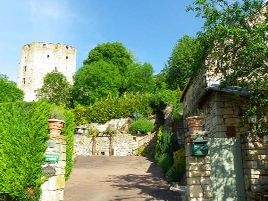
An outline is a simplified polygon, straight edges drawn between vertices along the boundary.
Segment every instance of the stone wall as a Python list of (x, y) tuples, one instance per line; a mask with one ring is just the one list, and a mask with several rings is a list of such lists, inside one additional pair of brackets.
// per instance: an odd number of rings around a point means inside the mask
[(242, 152), (243, 162), (244, 174), (245, 188), (247, 196), (247, 200), (251, 201), (264, 199), (265, 195), (268, 201), (268, 144), (263, 142), (263, 139), (264, 138), (248, 134), (245, 134), (242, 139)]
[(54, 131), (50, 132), (50, 137), (48, 143), (48, 147), (45, 153), (46, 155), (46, 159), (49, 154), (58, 155), (60, 159), (56, 162), (50, 162), (46, 160), (48, 162), (45, 162), (42, 166), (43, 173), (47, 180), (42, 184), (41, 188), (42, 192), (41, 196), (40, 201), (60, 201), (64, 200), (64, 196), (65, 178), (66, 154), (66, 141), (65, 137), (60, 135), (60, 131)]
[(210, 188), (211, 183), (210, 178), (210, 169), (211, 171), (210, 162), (210, 158), (209, 154), (205, 156), (200, 157), (194, 156), (192, 155), (190, 139), (190, 137), (195, 131), (202, 132), (203, 130), (202, 124), (198, 127), (192, 128), (188, 127), (189, 131), (186, 134), (185, 146), (186, 152), (186, 171), (187, 193), (187, 200), (189, 201), (204, 200), (210, 200), (212, 196)]
[(108, 136), (104, 135), (105, 136), (94, 136), (96, 137), (89, 136), (88, 137), (86, 133), (84, 134), (75, 134), (74, 141), (74, 153), (75, 157), (80, 156), (104, 155), (109, 156), (109, 155), (120, 156), (124, 156), (133, 155), (135, 154), (135, 150), (139, 147), (150, 142), (153, 138), (155, 134), (153, 133), (149, 133), (148, 135), (142, 136), (137, 136), (129, 134), (117, 134), (113, 136), (112, 135), (111, 141)]
[(209, 96), (207, 96), (202, 108), (204, 115), (205, 130), (210, 138), (220, 138), (231, 137), (230, 134), (233, 137), (237, 136), (238, 137), (243, 133), (247, 132), (247, 127), (241, 125), (241, 120), (243, 113), (245, 109), (246, 99), (239, 97), (241, 96), (220, 92), (214, 92)]

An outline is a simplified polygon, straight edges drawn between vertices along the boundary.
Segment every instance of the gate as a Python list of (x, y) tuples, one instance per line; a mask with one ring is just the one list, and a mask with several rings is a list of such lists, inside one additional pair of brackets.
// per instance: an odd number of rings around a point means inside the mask
[(244, 185), (243, 170), (241, 152), (241, 144), (239, 138), (211, 138), (209, 143), (210, 145), (211, 169), (211, 174), (213, 201), (242, 201), (246, 200), (245, 195)]

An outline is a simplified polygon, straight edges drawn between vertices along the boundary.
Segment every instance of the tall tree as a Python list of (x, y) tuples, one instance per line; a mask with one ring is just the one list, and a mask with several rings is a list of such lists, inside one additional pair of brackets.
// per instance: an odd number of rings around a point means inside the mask
[(7, 76), (0, 74), (0, 103), (6, 102), (10, 102), (21, 101), (23, 100), (23, 91), (18, 88), (15, 82), (11, 81), (7, 78)]
[(117, 66), (102, 60), (85, 65), (79, 69), (75, 76), (75, 81), (73, 89), (73, 93), (74, 99), (76, 104), (88, 105), (108, 96), (109, 95), (115, 96), (119, 94), (119, 90), (121, 83), (121, 76), (117, 67)]
[(153, 68), (149, 63), (141, 64), (135, 62), (132, 56), (126, 48), (121, 43), (115, 42), (113, 43), (106, 43), (99, 45), (90, 51), (87, 58), (84, 62), (84, 64), (75, 75), (75, 81), (73, 91), (75, 104), (89, 105), (103, 98), (105, 98), (109, 95), (114, 96), (121, 95), (127, 92), (152, 92), (154, 84), (153, 77)]
[(133, 63), (135, 64), (132, 64), (127, 67), (127, 71), (124, 77), (124, 82), (122, 87), (124, 87), (126, 92), (140, 92), (142, 93), (147, 92), (152, 92), (154, 87), (153, 70), (152, 66), (148, 63), (144, 63), (143, 65), (137, 63)]
[(195, 39), (188, 36), (183, 36), (177, 43), (173, 49), (170, 57), (164, 70), (166, 73), (166, 80), (168, 84), (169, 88), (170, 88), (174, 90), (178, 88), (179, 87), (182, 91), (192, 74), (194, 68), (195, 70), (200, 63), (200, 51), (202, 51), (198, 39)]
[(48, 102), (63, 106), (68, 106), (70, 102), (71, 96), (70, 91), (71, 93), (71, 86), (68, 82), (65, 76), (61, 73), (55, 70), (45, 75), (43, 80), (43, 84), (42, 88), (38, 89), (37, 92), (37, 97), (42, 100), (44, 100)]
[(88, 57), (85, 61), (84, 59), (84, 65), (87, 65), (102, 60), (111, 63), (119, 68), (121, 74), (124, 74), (128, 65), (133, 63), (134, 61), (133, 57), (129, 51), (124, 47), (122, 43), (116, 42), (110, 42), (98, 45), (93, 49), (89, 52)]
[(222, 84), (249, 88), (252, 94), (248, 106), (247, 115), (257, 115), (257, 120), (253, 130), (257, 133), (268, 133), (268, 76), (268, 65), (267, 61), (268, 49), (267, 41), (268, 41), (267, 33), (268, 27), (268, 13), (267, 9), (268, 5), (264, 0), (243, 0), (239, 1), (217, 0), (195, 0), (195, 3), (188, 9), (194, 11), (205, 20), (203, 32), (199, 34), (203, 46), (206, 46), (207, 58), (207, 63), (211, 62), (216, 73), (222, 74)]

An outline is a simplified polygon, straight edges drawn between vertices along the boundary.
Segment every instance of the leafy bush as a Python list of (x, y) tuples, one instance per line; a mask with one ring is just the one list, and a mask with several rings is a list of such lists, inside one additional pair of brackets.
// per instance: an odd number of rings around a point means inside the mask
[(44, 153), (47, 147), (46, 142), (48, 138), (47, 121), (50, 111), (50, 106), (45, 103), (7, 103), (5, 104), (0, 104), (0, 176), (0, 200), (3, 199), (10, 198), (10, 200), (38, 200), (41, 192), (40, 187), (42, 182), (41, 180), (42, 172), (41, 168), (44, 158)]
[(173, 153), (173, 160), (174, 162), (170, 169), (167, 171), (166, 176), (169, 182), (170, 181), (181, 181), (185, 174), (186, 170), (186, 165), (185, 150), (183, 149), (179, 149)]
[(7, 77), (7, 76), (0, 74), (0, 103), (9, 102), (22, 101), (23, 99), (23, 91), (17, 87), (16, 83), (12, 81), (10, 81)]
[(68, 110), (64, 110), (64, 119), (65, 123), (64, 128), (62, 132), (63, 135), (66, 136), (66, 159), (65, 176), (66, 180), (68, 179), (71, 173), (73, 165), (73, 155), (74, 137), (74, 126), (75, 128), (74, 119), (74, 113)]
[[(0, 200), (38, 201), (41, 193), (40, 187), (42, 183), (42, 171), (41, 166), (44, 161), (44, 154), (47, 147), (47, 142), (49, 135), (47, 121), (50, 116), (53, 107), (47, 103), (43, 102), (28, 103), (20, 102), (15, 103), (6, 103), (0, 104), (0, 184)], [(63, 132), (67, 140), (67, 148), (66, 177), (68, 177), (71, 171), (72, 166), (73, 140), (74, 118), (73, 114), (70, 111), (62, 110), (64, 112), (65, 126)]]
[(138, 119), (133, 122), (132, 123), (129, 129), (129, 132), (133, 134), (137, 134), (142, 133), (140, 134), (145, 134), (152, 131), (154, 126), (152, 122), (144, 118), (139, 118), (141, 119)]
[(146, 153), (146, 147), (147, 146), (143, 145), (139, 147), (135, 150), (135, 154), (138, 156), (144, 156)]
[(80, 125), (94, 122), (95, 123), (103, 123), (108, 121), (112, 119), (118, 118), (131, 117), (134, 113), (138, 113), (147, 116), (151, 113), (150, 102), (150, 94), (140, 94), (138, 93), (134, 94), (128, 93), (130, 94), (125, 94), (120, 97), (109, 97), (104, 100), (95, 103), (91, 105), (86, 107), (82, 106), (78, 106), (73, 110), (75, 115), (76, 125)]
[(160, 129), (157, 135), (157, 144), (156, 144), (154, 157), (158, 165), (160, 166), (164, 173), (166, 173), (171, 167), (173, 163), (173, 153), (177, 148), (178, 150), (178, 146), (177, 142), (176, 137), (172, 132), (162, 131), (162, 129)]

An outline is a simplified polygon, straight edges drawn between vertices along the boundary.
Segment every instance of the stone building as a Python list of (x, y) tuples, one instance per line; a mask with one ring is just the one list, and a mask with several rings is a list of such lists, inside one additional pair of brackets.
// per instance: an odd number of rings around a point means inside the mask
[(34, 43), (24, 45), (22, 48), (21, 59), (19, 64), (18, 87), (24, 91), (24, 101), (31, 101), (36, 100), (36, 95), (35, 91), (43, 86), (43, 79), (46, 74), (54, 70), (58, 71), (65, 75), (69, 83), (73, 84), (73, 76), (75, 72), (76, 68), (76, 49), (68, 45), (62, 44), (56, 44), (40, 42), (32, 42)]
[[(188, 191), (187, 195), (189, 200), (218, 200), (243, 201), (268, 200), (268, 144), (263, 137), (252, 134), (251, 129), (251, 119), (245, 121), (244, 115), (250, 94), (249, 90), (233, 86), (221, 87), (222, 76), (214, 71), (216, 62), (212, 57), (208, 57), (205, 63), (207, 67), (201, 71), (197, 77), (191, 79), (184, 91), (181, 100), (184, 104), (184, 117), (187, 123), (190, 119), (199, 118), (196, 115), (202, 116), (203, 119), (199, 126), (195, 125), (197, 130), (195, 130), (188, 125), (188, 130), (185, 136), (186, 160), (186, 172)], [(193, 144), (195, 143), (191, 138), (198, 132), (203, 134), (207, 141), (201, 143), (207, 143), (208, 153), (201, 156), (194, 155)], [(254, 23), (263, 21), (264, 16), (258, 16), (252, 19)], [(260, 13), (267, 13), (267, 3)]]

